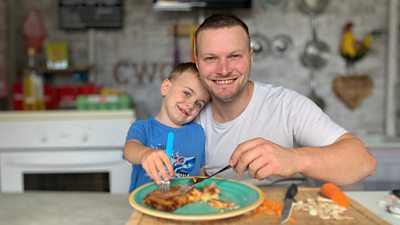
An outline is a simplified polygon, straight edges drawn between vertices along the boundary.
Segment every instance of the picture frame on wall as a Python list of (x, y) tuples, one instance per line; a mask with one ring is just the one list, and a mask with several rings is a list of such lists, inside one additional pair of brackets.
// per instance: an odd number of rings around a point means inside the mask
[(59, 0), (59, 25), (61, 29), (70, 30), (100, 29), (118, 29), (123, 27), (123, 0), (114, 0), (110, 1), (98, 0), (85, 1), (65, 0)]

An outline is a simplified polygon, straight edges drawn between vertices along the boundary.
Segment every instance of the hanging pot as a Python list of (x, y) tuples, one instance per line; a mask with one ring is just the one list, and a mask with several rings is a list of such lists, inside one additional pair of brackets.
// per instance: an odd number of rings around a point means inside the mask
[(288, 35), (284, 34), (281, 34), (274, 37), (271, 42), (271, 47), (272, 55), (279, 58), (285, 56), (292, 50), (293, 44), (292, 38)]
[(255, 33), (250, 35), (250, 44), (254, 54), (254, 61), (258, 61), (263, 59), (267, 57), (270, 53), (271, 49), (271, 44), (269, 39), (264, 35), (260, 33)]
[(287, 4), (287, 1), (289, 0), (261, 0), (257, 2), (264, 8), (264, 9), (278, 11), (283, 11)]
[(318, 70), (322, 68), (326, 65), (328, 60), (330, 56), (330, 48), (325, 42), (318, 40), (316, 32), (316, 28), (315, 21), (312, 17), (309, 24), (311, 24), (312, 40), (311, 40), (307, 42), (304, 50), (300, 58), (303, 65), (306, 67), (316, 70)]
[(299, 9), (304, 13), (311, 16), (315, 16), (321, 14), (326, 8), (329, 2), (329, 0), (297, 0), (297, 4)]

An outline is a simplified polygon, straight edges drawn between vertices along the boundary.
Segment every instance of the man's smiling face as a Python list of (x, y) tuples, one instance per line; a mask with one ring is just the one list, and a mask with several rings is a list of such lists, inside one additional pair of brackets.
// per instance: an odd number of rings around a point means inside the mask
[(253, 60), (253, 53), (249, 46), (248, 36), (241, 26), (233, 26), (228, 28), (208, 29), (204, 30), (199, 33), (197, 39), (197, 64), (200, 74), (200, 76), (204, 84), (211, 93), (213, 97), (223, 101), (230, 101), (240, 94), (249, 79), (251, 67)]

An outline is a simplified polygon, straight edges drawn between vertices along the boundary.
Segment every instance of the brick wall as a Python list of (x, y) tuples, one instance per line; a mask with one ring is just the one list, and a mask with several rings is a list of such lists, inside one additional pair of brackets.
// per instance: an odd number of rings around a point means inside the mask
[[(44, 17), (49, 41), (66, 41), (69, 45), (71, 65), (82, 66), (89, 64), (89, 47), (92, 42), (95, 65), (93, 76), (94, 82), (103, 86), (127, 90), (135, 98), (138, 117), (145, 117), (158, 111), (160, 101), (159, 86), (163, 77), (170, 71), (173, 60), (173, 38), (171, 29), (174, 24), (194, 24), (212, 12), (154, 12), (151, 8), (151, 1), (141, 0), (124, 1), (124, 28), (117, 30), (94, 30), (91, 35), (86, 31), (65, 31), (58, 28), (58, 1), (50, 0), (29, 1), (25, 0), (8, 1), (18, 8), (13, 14), (14, 21), (13, 32), (19, 34), (21, 21), (27, 10), (32, 5), (40, 9)], [(385, 63), (387, 41), (384, 37), (374, 42), (374, 52), (356, 66), (357, 72), (369, 74), (374, 83), (373, 91), (357, 109), (350, 110), (336, 97), (332, 90), (332, 81), (337, 75), (345, 72), (344, 62), (337, 52), (342, 26), (351, 19), (355, 24), (354, 29), (356, 36), (360, 37), (372, 29), (387, 29), (387, 0), (337, 0), (331, 1), (326, 11), (317, 17), (319, 38), (327, 43), (331, 50), (331, 56), (326, 67), (316, 72), (317, 92), (325, 101), (327, 105), (326, 112), (337, 122), (352, 132), (359, 134), (377, 134), (384, 133), (385, 121), (385, 86), (386, 78)], [(279, 58), (270, 55), (254, 64), (252, 78), (257, 81), (281, 85), (307, 95), (309, 91), (308, 70), (301, 65), (299, 58), (305, 44), (310, 38), (309, 18), (298, 10), (296, 1), (289, 1), (282, 10), (274, 10), (263, 7), (259, 1), (254, 0), (253, 8), (249, 10), (237, 10), (232, 12), (239, 16), (249, 25), (251, 33), (259, 32), (271, 39), (280, 34), (288, 34), (293, 40), (293, 48), (286, 56)], [(19, 35), (15, 35), (15, 63), (21, 67), (24, 62), (24, 47)], [(179, 37), (179, 44), (182, 61), (190, 60), (189, 37)], [(17, 80), (19, 75), (14, 70), (13, 79)]]

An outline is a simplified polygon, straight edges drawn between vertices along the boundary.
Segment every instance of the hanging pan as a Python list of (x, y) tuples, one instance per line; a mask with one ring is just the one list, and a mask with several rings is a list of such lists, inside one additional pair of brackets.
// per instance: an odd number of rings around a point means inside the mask
[(302, 64), (306, 67), (316, 70), (318, 70), (322, 68), (326, 65), (328, 60), (330, 56), (330, 49), (328, 45), (324, 42), (320, 40), (318, 40), (316, 30), (315, 20), (311, 19), (310, 21), (311, 25), (312, 39), (306, 43), (306, 45), (302, 54), (300, 57)]

